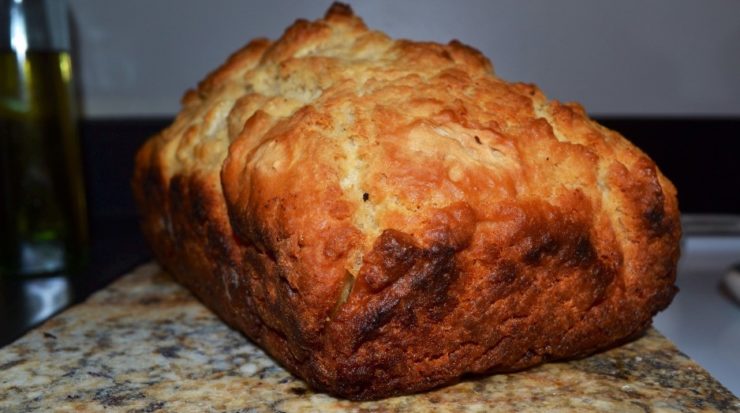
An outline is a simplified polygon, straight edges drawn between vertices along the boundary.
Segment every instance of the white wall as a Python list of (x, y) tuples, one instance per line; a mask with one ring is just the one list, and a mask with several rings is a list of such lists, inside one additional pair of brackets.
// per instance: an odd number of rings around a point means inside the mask
[[(645, 1), (531, 0), (519, 1), (367, 0), (349, 2), (370, 27), (380, 29), (395, 37), (446, 42), (455, 37), (483, 51), (492, 60), (498, 74), (507, 79), (538, 83), (551, 98), (581, 101), (591, 113), (605, 115), (740, 115), (740, 0), (661, 0)], [(179, 96), (240, 46), (255, 36), (277, 37), (295, 18), (319, 18), (331, 1), (275, 0), (255, 3), (242, 0), (70, 0), (78, 32), (79, 62), (85, 114), (91, 117), (114, 116), (172, 116), (178, 109)]]

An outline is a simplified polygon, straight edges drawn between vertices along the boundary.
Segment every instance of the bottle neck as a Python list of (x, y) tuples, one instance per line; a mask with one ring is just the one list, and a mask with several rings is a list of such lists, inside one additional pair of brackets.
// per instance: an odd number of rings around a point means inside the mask
[(28, 51), (69, 51), (70, 45), (68, 11), (66, 1), (62, 0), (0, 0), (0, 50), (12, 51), (17, 54), (24, 54)]

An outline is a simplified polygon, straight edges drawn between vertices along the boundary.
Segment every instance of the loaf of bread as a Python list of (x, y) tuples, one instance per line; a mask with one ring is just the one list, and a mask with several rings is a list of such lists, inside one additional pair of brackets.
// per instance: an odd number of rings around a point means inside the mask
[(370, 399), (421, 391), (458, 381), (462, 376), (520, 370), (546, 361), (584, 356), (638, 336), (673, 298), (680, 230), (675, 189), (645, 154), (617, 133), (592, 122), (580, 105), (548, 100), (535, 85), (507, 82), (495, 76), (490, 62), (479, 52), (457, 41), (442, 44), (395, 40), (369, 28), (346, 6), (336, 3), (320, 21), (297, 20), (278, 41), (253, 40), (183, 97), (181, 111), (172, 125), (145, 143), (137, 155), (133, 186), (146, 236), (159, 262), (213, 311), (315, 389), (351, 399)]

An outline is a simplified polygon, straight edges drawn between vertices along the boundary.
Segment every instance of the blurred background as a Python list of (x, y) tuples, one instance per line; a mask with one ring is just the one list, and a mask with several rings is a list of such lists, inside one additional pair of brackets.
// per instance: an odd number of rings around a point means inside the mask
[[(382, 30), (394, 37), (445, 42), (456, 38), (479, 49), (493, 61), (497, 73), (505, 79), (537, 83), (551, 98), (580, 101), (595, 116), (732, 116), (740, 113), (740, 2), (733, 0), (689, 1), (685, 0), (597, 2), (567, 0), (555, 2), (546, 0), (504, 1), (469, 0), (454, 2), (440, 0), (408, 1), (377, 0), (348, 2), (370, 27)], [(87, 117), (154, 116), (170, 117), (178, 111), (178, 97), (226, 57), (253, 37), (277, 38), (296, 18), (318, 19), (331, 4), (330, 0), (249, 2), (238, 0), (131, 0), (125, 1), (71, 0), (76, 26), (84, 112)]]
[[(507, 1), (377, 0), (348, 2), (369, 26), (395, 37), (443, 42), (456, 38), (480, 50), (491, 59), (498, 75), (508, 80), (537, 83), (551, 99), (581, 102), (590, 114), (609, 127), (618, 130), (648, 153), (678, 188), (686, 235), (678, 282), (681, 292), (670, 308), (656, 318), (656, 326), (739, 395), (740, 308), (720, 285), (731, 263), (740, 260), (740, 176), (737, 159), (740, 152), (740, 0), (687, 1), (676, 0), (600, 2), (568, 0), (555, 2), (547, 0)], [(297, 18), (318, 19), (331, 4), (329, 0), (249, 2), (238, 0), (70, 0), (74, 64), (82, 114), (80, 126), (93, 243), (91, 270), (69, 284), (28, 285), (0, 288), (0, 309), (10, 308), (19, 316), (0, 321), (0, 344), (10, 341), (23, 331), (71, 302), (78, 301), (147, 257), (147, 250), (137, 230), (135, 211), (129, 188), (134, 152), (145, 139), (167, 125), (178, 111), (180, 97), (235, 50), (256, 36), (275, 39)]]

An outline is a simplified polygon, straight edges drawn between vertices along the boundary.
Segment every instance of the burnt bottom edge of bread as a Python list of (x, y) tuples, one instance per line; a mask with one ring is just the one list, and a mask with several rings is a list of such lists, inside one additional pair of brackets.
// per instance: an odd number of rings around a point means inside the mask
[(409, 234), (390, 229), (382, 231), (365, 257), (359, 274), (348, 274), (326, 299), (328, 311), (323, 314), (305, 306), (314, 290), (300, 291), (295, 283), (295, 268), (284, 250), (244, 242), (234, 233), (225, 207), (211, 186), (194, 177), (176, 176), (166, 187), (156, 172), (138, 175), (141, 185), (143, 230), (159, 262), (181, 283), (232, 327), (244, 333), (292, 373), (307, 381), (313, 389), (353, 400), (367, 400), (425, 391), (480, 375), (521, 370), (549, 361), (582, 357), (634, 338), (649, 326), (653, 315), (668, 305), (676, 291), (674, 285), (677, 248), (659, 262), (641, 266), (654, 271), (647, 274), (628, 274), (619, 250), (605, 251), (598, 246), (594, 228), (546, 208), (527, 205), (529, 216), (510, 236), (505, 245), (490, 243), (490, 238), (478, 239), (456, 223), (440, 229), (439, 243), (422, 246)]

